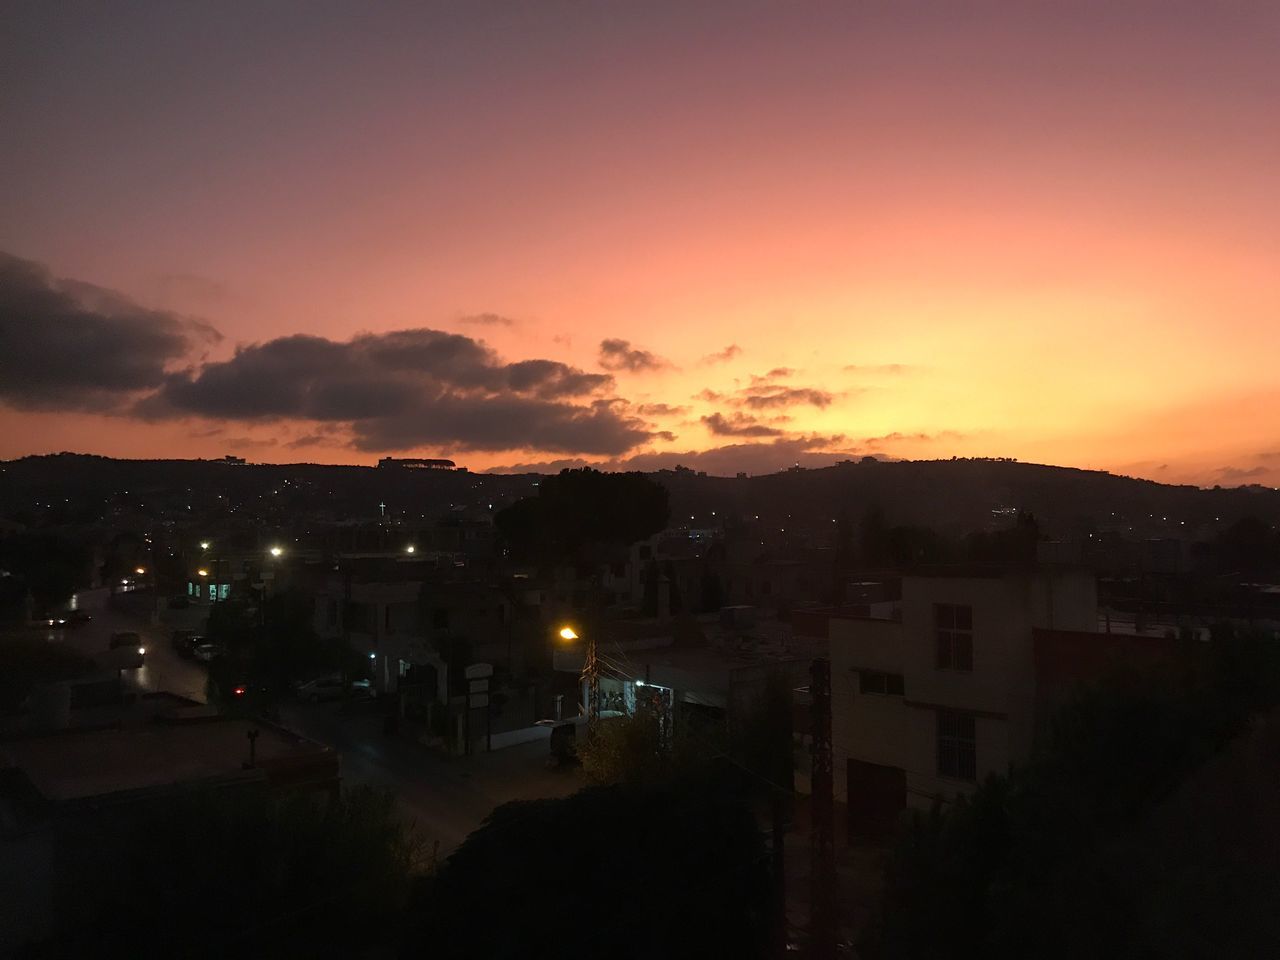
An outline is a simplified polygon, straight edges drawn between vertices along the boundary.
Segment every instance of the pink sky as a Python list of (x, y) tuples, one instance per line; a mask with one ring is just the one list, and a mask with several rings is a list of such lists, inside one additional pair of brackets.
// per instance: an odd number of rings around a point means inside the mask
[[(147, 309), (203, 319), (220, 333), (159, 357), (186, 387), (144, 378), (88, 400), (51, 391), (0, 359), (0, 457), (67, 449), (123, 456), (247, 456), (253, 459), (371, 462), (381, 455), (445, 455), (476, 468), (569, 461), (648, 464), (732, 445), (705, 463), (754, 471), (866, 453), (911, 457), (986, 455), (1095, 467), (1175, 482), (1280, 484), (1280, 113), (1280, 9), (1273, 4), (949, 3), (735, 4), (701, 4), (209, 5), (142, 4), (122, 10), (34, 6), (17, 13), (0, 46), (8, 70), (1, 101), (0, 251), (47, 267), (50, 290), (61, 277), (106, 288)], [(350, 347), (352, 336), (425, 328), (486, 342), (481, 387), (453, 372), (382, 366), (378, 336)], [(305, 403), (251, 404), (287, 374), (234, 357), (236, 349), (302, 333), (347, 345), (306, 375)], [(604, 339), (620, 339), (655, 358), (574, 393), (511, 389), (505, 364), (541, 358), (600, 375)], [(385, 378), (424, 400), (373, 423), (317, 397)], [(0, 320), (36, 357), (57, 317), (30, 314), (19, 299)], [(203, 389), (217, 365), (235, 378), (236, 405)], [(101, 310), (106, 336), (127, 310)], [(416, 430), (413, 417), (449, 420)]]

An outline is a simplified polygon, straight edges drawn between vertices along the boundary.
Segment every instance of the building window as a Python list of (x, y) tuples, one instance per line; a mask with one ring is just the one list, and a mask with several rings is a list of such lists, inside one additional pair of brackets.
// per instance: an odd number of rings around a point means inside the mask
[(937, 710), (937, 767), (939, 775), (948, 778), (972, 781), (976, 779), (976, 742), (975, 719), (972, 715), (949, 710)]
[(973, 659), (972, 607), (967, 605), (947, 604), (934, 604), (936, 640), (936, 664), (939, 669), (973, 671)]
[(900, 696), (904, 695), (904, 675), (871, 670), (861, 670), (860, 675), (860, 692), (864, 694), (871, 693), (875, 694)]

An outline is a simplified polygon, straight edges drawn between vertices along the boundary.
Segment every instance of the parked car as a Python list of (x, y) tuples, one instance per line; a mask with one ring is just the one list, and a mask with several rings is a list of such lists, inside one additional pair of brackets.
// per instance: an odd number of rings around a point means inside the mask
[(171, 648), (180, 655), (186, 657), (193, 656), (194, 645), (198, 642), (203, 642), (204, 638), (196, 635), (194, 631), (186, 629), (176, 629), (171, 633)]
[(373, 694), (371, 681), (364, 679), (354, 681), (345, 686), (340, 675), (329, 675), (311, 680), (297, 685), (296, 691), (299, 698), (313, 703), (341, 699), (349, 692), (351, 697), (359, 699), (369, 699)]
[[(200, 661), (207, 663), (224, 654), (225, 650), (221, 644), (199, 638), (193, 638), (192, 649), (193, 656)], [(202, 642), (193, 642), (198, 639)]]

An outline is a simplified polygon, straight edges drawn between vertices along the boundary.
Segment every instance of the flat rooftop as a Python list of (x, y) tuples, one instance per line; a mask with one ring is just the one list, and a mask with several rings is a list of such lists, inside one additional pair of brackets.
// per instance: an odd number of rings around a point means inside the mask
[(173, 724), (156, 723), (119, 729), (71, 731), (0, 744), (0, 766), (20, 769), (45, 799), (60, 803), (149, 788), (244, 776), (243, 763), (249, 759), (248, 731), (257, 729), (256, 758), (260, 766), (318, 759), (332, 753), (328, 748), (281, 729), (249, 720), (219, 719), (210, 721)]

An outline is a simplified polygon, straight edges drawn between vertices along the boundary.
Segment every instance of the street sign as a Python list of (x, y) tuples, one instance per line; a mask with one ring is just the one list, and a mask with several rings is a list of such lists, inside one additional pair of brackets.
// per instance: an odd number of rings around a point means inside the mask
[(478, 663), (468, 666), (465, 670), (465, 677), (468, 679), (476, 679), (480, 678), (491, 677), (494, 671), (492, 665), (487, 663)]
[(489, 695), (486, 693), (476, 693), (469, 696), (469, 706), (474, 709), (485, 708), (489, 707)]
[(469, 681), (469, 690), (472, 694), (477, 693), (482, 693), (487, 692), (489, 682), (487, 678), (485, 679), (473, 680)]

